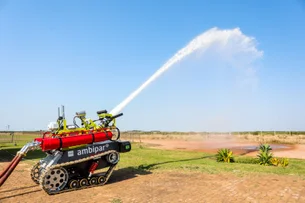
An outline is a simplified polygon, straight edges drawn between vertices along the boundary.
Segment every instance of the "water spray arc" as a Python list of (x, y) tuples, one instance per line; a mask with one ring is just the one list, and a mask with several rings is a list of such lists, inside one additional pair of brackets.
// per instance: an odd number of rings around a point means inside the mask
[(258, 51), (254, 45), (254, 39), (250, 37), (246, 36), (241, 32), (239, 28), (228, 30), (221, 30), (217, 28), (213, 28), (199, 35), (189, 42), (185, 47), (181, 49), (162, 66), (147, 80), (137, 89), (133, 92), (124, 100), (112, 110), (110, 113), (114, 115), (119, 113), (143, 90), (151, 83), (155, 80), (175, 64), (183, 59), (187, 56), (191, 54), (200, 49), (200, 51), (204, 52), (212, 46), (216, 45), (220, 47), (220, 50), (224, 49), (233, 45), (234, 48), (231, 50), (233, 53), (243, 52), (249, 54), (255, 58), (261, 56), (262, 52)]
[(201, 35), (200, 35), (194, 39), (185, 47), (181, 49), (171, 58), (161, 67), (137, 89), (133, 92), (124, 100), (109, 113), (114, 114), (116, 114), (120, 112), (142, 91), (152, 82), (155, 80), (176, 63), (183, 59), (185, 57), (192, 53), (198, 49), (208, 45), (209, 41), (206, 40), (206, 35), (209, 33), (205, 33)]

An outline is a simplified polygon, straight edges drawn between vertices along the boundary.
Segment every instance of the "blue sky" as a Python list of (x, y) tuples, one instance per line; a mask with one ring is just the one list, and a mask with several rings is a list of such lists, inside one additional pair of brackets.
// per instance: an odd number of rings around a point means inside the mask
[(300, 0), (284, 1), (220, 1), (216, 0), (196, 1), (103, 1), (34, 1), (0, 0), (0, 68), (1, 72), (0, 89), (0, 129), (5, 129), (8, 124), (12, 130), (21, 130), (46, 129), (48, 123), (57, 119), (57, 106), (65, 105), (68, 122), (72, 123), (75, 111), (86, 110), (89, 117), (95, 118), (97, 110), (106, 109), (111, 110), (137, 88), (180, 49), (196, 36), (214, 27), (221, 29), (233, 29), (238, 27), (244, 35), (254, 37), (257, 42), (257, 49), (264, 52), (263, 57), (257, 61), (256, 87), (235, 85), (244, 75), (236, 75), (232, 68), (226, 69), (226, 62), (219, 60), (217, 54), (203, 54), (196, 57), (192, 56), (176, 65), (146, 88), (123, 110), (124, 116), (117, 121), (122, 130), (138, 129), (143, 130), (213, 131), (274, 130), (305, 130), (305, 2)]

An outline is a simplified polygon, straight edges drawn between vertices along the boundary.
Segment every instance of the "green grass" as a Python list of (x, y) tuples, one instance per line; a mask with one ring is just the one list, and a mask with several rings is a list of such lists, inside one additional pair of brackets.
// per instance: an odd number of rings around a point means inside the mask
[(159, 171), (175, 170), (184, 171), (193, 171), (204, 172), (214, 174), (225, 172), (239, 173), (241, 174), (254, 173), (258, 173), (286, 175), (294, 175), (305, 176), (305, 160), (295, 159), (289, 159), (289, 164), (286, 168), (270, 166), (260, 166), (256, 157), (240, 156), (234, 156), (235, 160), (235, 163), (229, 163), (217, 162), (216, 159), (215, 154), (209, 154), (200, 152), (186, 151), (159, 150), (146, 147), (140, 147), (140, 144), (133, 143), (131, 152), (123, 154), (121, 154), (121, 160), (119, 164), (120, 168), (129, 167), (133, 167), (138, 170)]
[[(0, 144), (0, 161), (6, 160), (4, 161), (10, 161), (17, 152), (28, 142), (33, 140), (33, 135), (31, 139), (22, 140), (24, 141), (17, 142), (17, 145), (13, 144), (15, 143), (10, 143)], [(25, 161), (30, 160), (38, 160), (41, 158), (46, 156), (46, 154), (44, 152), (37, 150), (33, 151), (29, 151), (25, 158)]]
[(116, 198), (112, 200), (111, 203), (122, 203), (122, 200), (118, 198)]
[[(229, 163), (217, 162), (215, 154), (210, 154), (201, 152), (169, 150), (163, 150), (150, 148), (144, 145), (140, 145), (139, 143), (132, 143), (132, 150), (127, 153), (122, 153), (118, 168), (122, 169), (126, 168), (134, 170), (138, 172), (151, 171), (149, 172), (168, 171), (201, 172), (215, 174), (226, 172), (242, 175), (252, 173), (276, 174), (283, 175), (296, 175), (305, 177), (305, 160), (297, 159), (289, 159), (289, 164), (286, 168), (271, 166), (263, 166), (258, 164), (258, 159), (254, 157), (242, 156), (234, 156), (235, 163)], [(8, 159), (12, 159), (12, 156), (7, 153), (14, 154), (24, 145), (20, 143), (17, 147), (11, 144), (0, 148), (0, 158), (8, 157)], [(38, 151), (30, 151), (27, 155), (24, 161), (33, 160), (37, 160), (45, 156), (45, 153)]]

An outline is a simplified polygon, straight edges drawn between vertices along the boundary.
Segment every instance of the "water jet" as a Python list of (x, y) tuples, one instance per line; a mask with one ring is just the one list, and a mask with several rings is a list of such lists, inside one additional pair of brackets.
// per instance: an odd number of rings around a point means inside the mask
[[(110, 114), (116, 114), (120, 113), (123, 109), (129, 103), (142, 91), (151, 83), (159, 77), (166, 71), (174, 65), (189, 55), (199, 50), (202, 55), (205, 52), (214, 45), (217, 49), (221, 50), (229, 49), (230, 56), (232, 56), (236, 53), (241, 52), (248, 54), (250, 53), (253, 58), (260, 57), (263, 53), (262, 51), (258, 51), (254, 45), (254, 38), (246, 36), (241, 32), (239, 28), (224, 30), (219, 29), (215, 27), (215, 28), (210, 29), (194, 38), (193, 40), (188, 43), (185, 47), (181, 49), (162, 66), (150, 77), (141, 85), (125, 99), (113, 109), (110, 112)], [(233, 44), (233, 49), (232, 46), (232, 42)]]

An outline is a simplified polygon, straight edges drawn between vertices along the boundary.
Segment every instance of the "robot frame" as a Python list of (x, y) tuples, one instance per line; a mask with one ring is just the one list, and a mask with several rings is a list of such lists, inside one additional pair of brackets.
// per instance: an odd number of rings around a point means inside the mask
[[(120, 140), (120, 131), (116, 126), (115, 119), (123, 115), (123, 113), (115, 115), (110, 114), (105, 110), (97, 111), (99, 119), (95, 120), (87, 119), (85, 111), (77, 112), (73, 120), (74, 125), (68, 125), (65, 118), (64, 107), (62, 105), (62, 115), (60, 115), (60, 108), (58, 108), (58, 117), (57, 122), (53, 122), (48, 125), (49, 131), (43, 133), (42, 137), (36, 138), (31, 142), (27, 143), (16, 155), (9, 165), (0, 175), (0, 187), (1, 187), (21, 160), (29, 151), (40, 150), (46, 153), (46, 156), (37, 162), (31, 169), (31, 179), (43, 189), (47, 194), (51, 195), (85, 188), (98, 186), (106, 184), (116, 166), (120, 160), (120, 153), (125, 153), (131, 151), (131, 142)], [(76, 118), (81, 119), (81, 127), (76, 124)], [(104, 172), (99, 173), (100, 170), (109, 168)]]

